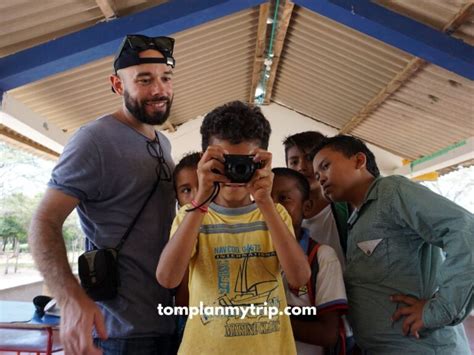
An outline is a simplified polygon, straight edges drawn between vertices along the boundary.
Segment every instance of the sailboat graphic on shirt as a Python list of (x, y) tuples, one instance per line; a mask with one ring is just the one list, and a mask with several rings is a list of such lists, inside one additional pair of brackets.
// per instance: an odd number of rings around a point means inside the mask
[(234, 296), (230, 299), (227, 294), (220, 297), (218, 302), (222, 306), (239, 306), (262, 305), (266, 302), (268, 302), (272, 293), (278, 286), (278, 282), (274, 275), (272, 275), (269, 271), (265, 270), (265, 272), (272, 278), (267, 280), (263, 279), (265, 275), (258, 275), (259, 280), (253, 280), (249, 279), (248, 272), (249, 255), (247, 254), (244, 260), (240, 266), (234, 286)]

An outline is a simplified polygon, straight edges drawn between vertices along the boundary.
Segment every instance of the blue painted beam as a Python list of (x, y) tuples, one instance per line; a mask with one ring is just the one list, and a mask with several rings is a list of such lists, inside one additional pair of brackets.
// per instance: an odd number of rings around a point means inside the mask
[(114, 54), (126, 34), (142, 34), (150, 36), (169, 35), (260, 4), (268, 0), (174, 0), (136, 14), (131, 15), (108, 22), (100, 23), (94, 26), (0, 59), (0, 92), (9, 90), (41, 79), (46, 77)]
[(474, 47), (448, 35), (382, 7), (367, 0), (294, 0), (294, 3), (358, 31), (423, 59), (474, 81)]

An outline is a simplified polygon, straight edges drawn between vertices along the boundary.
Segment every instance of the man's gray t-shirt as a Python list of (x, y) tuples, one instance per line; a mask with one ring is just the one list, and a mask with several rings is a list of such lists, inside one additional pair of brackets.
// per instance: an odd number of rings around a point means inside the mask
[[(88, 124), (77, 131), (65, 147), (48, 185), (80, 200), (77, 209), (85, 236), (100, 248), (116, 247), (127, 229), (150, 193), (157, 179), (156, 167), (159, 161), (149, 153), (148, 144), (152, 144), (156, 151), (160, 151), (157, 142), (150, 143), (148, 138), (109, 115)], [(158, 315), (156, 308), (159, 303), (166, 307), (172, 304), (172, 298), (169, 291), (160, 286), (156, 281), (155, 272), (159, 257), (168, 239), (171, 226), (175, 213), (175, 198), (172, 182), (161, 180), (157, 188), (120, 251), (118, 260), (120, 279), (119, 295), (113, 300), (98, 303), (103, 311), (109, 337), (138, 337), (171, 334), (174, 330), (174, 322), (172, 318)], [(170, 154), (171, 146), (166, 137), (158, 132), (157, 134), (166, 162), (172, 172), (174, 165)]]

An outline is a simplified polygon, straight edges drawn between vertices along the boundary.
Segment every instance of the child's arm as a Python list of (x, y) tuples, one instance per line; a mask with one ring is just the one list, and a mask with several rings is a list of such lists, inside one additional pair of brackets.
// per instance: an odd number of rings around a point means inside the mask
[(271, 171), (271, 163), (272, 157), (271, 153), (263, 150), (258, 150), (254, 159), (256, 161), (261, 161), (265, 164), (263, 168), (257, 170), (252, 179), (247, 185), (247, 188), (254, 198), (262, 213), (269, 230), (278, 258), (289, 284), (294, 287), (298, 287), (304, 285), (308, 280), (311, 273), (310, 268), (305, 255), (298, 243), (279, 214), (271, 197), (271, 193), (273, 180), (273, 174)]
[(338, 337), (339, 311), (332, 311), (319, 315), (315, 321), (308, 321), (291, 318), (291, 323), (294, 336), (296, 340), (306, 343), (319, 346), (326, 347), (334, 346), (337, 342)]
[(394, 321), (404, 316), (403, 331), (418, 337), (418, 331), (424, 328), (434, 328), (459, 324), (469, 313), (474, 301), (473, 291), (474, 285), (474, 216), (454, 203), (420, 185), (411, 182), (407, 180), (400, 183), (393, 199), (393, 204), (397, 210), (394, 214), (399, 220), (400, 225), (411, 228), (422, 238), (427, 242), (442, 248), (447, 256), (438, 273), (439, 290), (435, 296), (427, 300), (421, 300), (405, 295), (394, 295), (391, 301), (407, 303), (407, 307), (400, 307), (393, 317)]
[(174, 288), (178, 286), (182, 280), (192, 255), (202, 221), (204, 217), (203, 213), (198, 210), (186, 214), (178, 227), (165, 247), (160, 257), (156, 272), (157, 281), (164, 287), (169, 288)]
[(189, 274), (189, 269), (187, 269), (183, 278), (181, 282), (176, 291), (175, 300), (176, 307), (177, 306), (188, 306), (189, 304), (189, 292), (188, 288)]
[[(170, 288), (174, 288), (178, 286), (182, 280), (191, 258), (203, 219), (205, 214), (199, 210), (195, 210), (186, 214), (162, 252), (156, 271), (156, 277), (158, 281), (163, 287)], [(212, 172), (212, 169), (223, 171), (224, 152), (220, 146), (210, 146), (203, 155), (198, 165), (197, 171), (199, 183), (198, 191), (195, 198), (196, 203), (200, 203), (207, 199), (212, 193), (215, 181), (224, 182), (228, 182), (228, 179), (223, 175)]]
[(347, 298), (343, 279), (341, 266), (334, 249), (326, 245), (321, 245), (316, 255), (319, 266), (315, 284), (312, 289), (316, 291), (312, 304), (317, 305), (318, 309), (318, 313), (314, 320), (306, 321), (293, 317), (291, 319), (294, 334), (296, 339), (303, 342), (324, 347), (334, 346), (338, 340), (339, 332), (338, 333), (339, 325), (340, 312), (347, 312)]

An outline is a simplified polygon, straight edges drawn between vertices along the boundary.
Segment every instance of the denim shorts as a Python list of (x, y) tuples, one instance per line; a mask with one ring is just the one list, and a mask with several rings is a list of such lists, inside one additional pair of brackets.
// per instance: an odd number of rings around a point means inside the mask
[(94, 339), (94, 344), (98, 347), (102, 349), (104, 355), (169, 355), (176, 354), (176, 348), (174, 345), (174, 337), (170, 335), (168, 336), (132, 338), (113, 338), (105, 340), (105, 341), (98, 338)]

